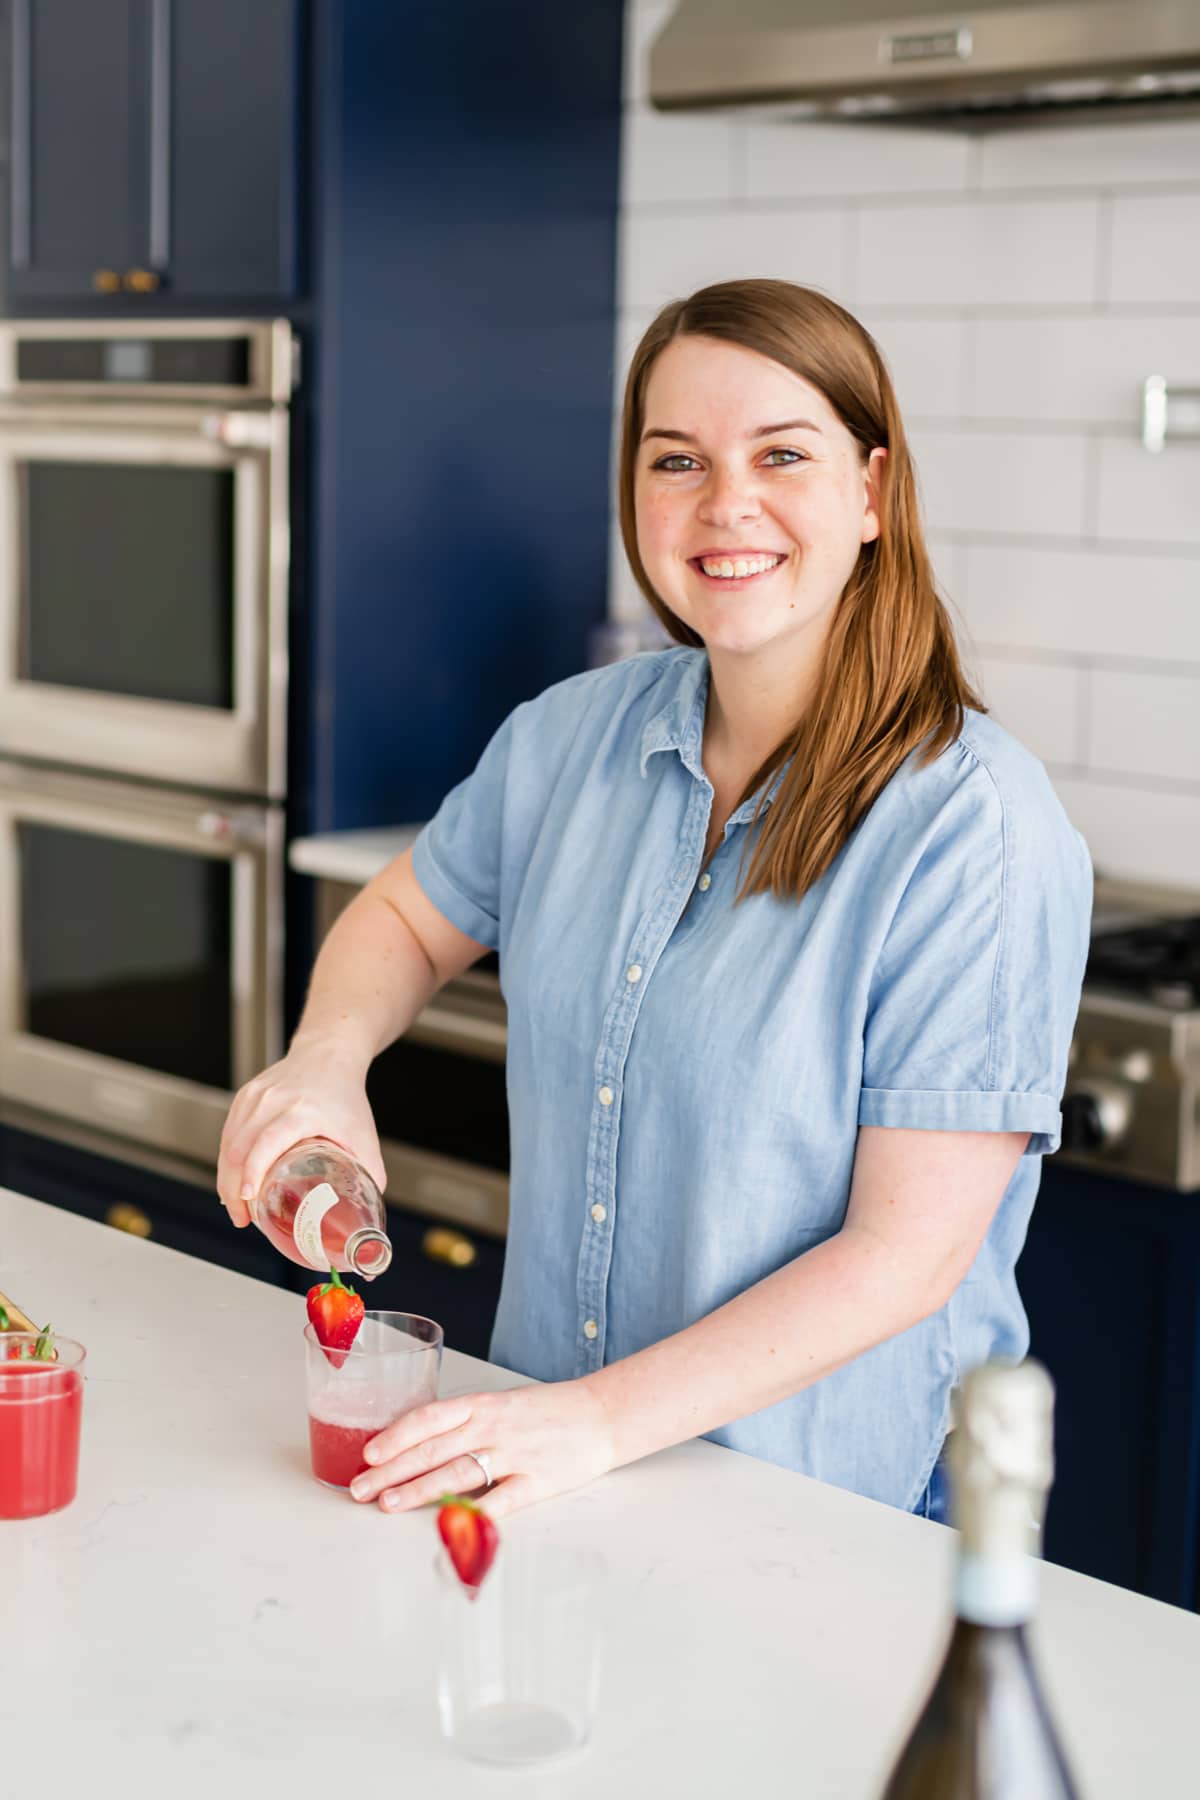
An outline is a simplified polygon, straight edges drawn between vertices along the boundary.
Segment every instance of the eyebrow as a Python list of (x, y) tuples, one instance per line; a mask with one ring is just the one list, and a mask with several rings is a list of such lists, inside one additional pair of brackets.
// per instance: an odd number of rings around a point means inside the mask
[[(764, 426), (747, 434), (748, 439), (755, 440), (791, 431), (802, 430), (822, 435), (821, 426), (801, 418)], [(683, 431), (664, 428), (647, 428), (642, 435), (642, 442), (657, 438), (688, 443), (698, 442), (693, 435)]]

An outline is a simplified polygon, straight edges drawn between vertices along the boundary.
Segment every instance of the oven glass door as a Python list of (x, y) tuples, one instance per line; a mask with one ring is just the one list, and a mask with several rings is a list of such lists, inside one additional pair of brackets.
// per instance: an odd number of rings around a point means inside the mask
[(244, 415), (175, 407), (105, 407), (94, 401), (82, 420), (78, 401), (69, 407), (0, 408), (0, 750), (88, 768), (155, 777), (208, 789), (279, 797), (283, 790), (287, 584), (286, 416), (282, 411)]
[(17, 673), (19, 680), (231, 712), (234, 703), (235, 477), (233, 467), (175, 467), (42, 456), (23, 456), (14, 467), (18, 506), (19, 617)]
[(0, 764), (0, 1096), (195, 1159), (214, 1160), (232, 1092), (280, 1053), (282, 821), (271, 808), (211, 809), (187, 795)]
[(24, 1030), (38, 1038), (221, 1089), (233, 1087), (232, 990), (233, 865), (228, 861), (182, 849), (77, 830), (42, 821), (20, 821), (17, 827)]

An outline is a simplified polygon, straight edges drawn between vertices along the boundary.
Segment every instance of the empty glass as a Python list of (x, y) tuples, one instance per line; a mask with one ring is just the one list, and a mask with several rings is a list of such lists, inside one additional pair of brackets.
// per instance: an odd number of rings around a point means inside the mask
[(601, 1663), (604, 1560), (597, 1552), (562, 1547), (503, 1527), (496, 1561), (475, 1593), (463, 1587), (444, 1551), (436, 1559), (440, 1596), (439, 1710), (444, 1736), (467, 1758), (489, 1764), (516, 1765), (539, 1762), (577, 1751), (587, 1743), (596, 1712)]

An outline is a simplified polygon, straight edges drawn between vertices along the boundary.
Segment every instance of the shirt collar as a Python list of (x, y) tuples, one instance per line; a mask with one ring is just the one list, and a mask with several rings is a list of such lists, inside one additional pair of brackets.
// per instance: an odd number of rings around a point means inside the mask
[(703, 730), (709, 682), (709, 666), (706, 652), (695, 650), (679, 659), (675, 669), (673, 686), (661, 708), (649, 719), (642, 733), (640, 757), (640, 773), (645, 778), (649, 758), (658, 751), (677, 751), (684, 764), (694, 776), (705, 780), (701, 757)]
[[(710, 669), (706, 652), (696, 650), (681, 659), (673, 690), (662, 706), (648, 721), (641, 735), (640, 772), (644, 779), (650, 756), (659, 751), (676, 751), (684, 765), (694, 777), (707, 781), (702, 762), (703, 731), (708, 693)], [(751, 796), (730, 816), (729, 824), (742, 823), (752, 819), (760, 798), (761, 792)], [(764, 809), (771, 805), (790, 764), (789, 758), (773, 776), (763, 803)]]

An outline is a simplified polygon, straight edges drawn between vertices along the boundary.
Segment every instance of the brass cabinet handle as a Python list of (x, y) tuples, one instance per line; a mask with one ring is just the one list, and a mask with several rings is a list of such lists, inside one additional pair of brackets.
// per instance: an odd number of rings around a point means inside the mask
[(152, 293), (157, 291), (161, 284), (161, 277), (155, 272), (140, 268), (133, 268), (124, 275), (124, 286), (129, 291), (139, 293)]
[(94, 290), (101, 293), (110, 294), (120, 291), (122, 284), (122, 278), (117, 271), (106, 268), (102, 268), (95, 271), (92, 278), (92, 285)]
[(422, 1241), (422, 1251), (429, 1259), (455, 1268), (464, 1269), (470, 1267), (477, 1259), (478, 1252), (475, 1244), (463, 1234), (445, 1227), (434, 1227), (426, 1232)]
[(141, 1209), (127, 1202), (117, 1202), (108, 1208), (105, 1217), (107, 1224), (116, 1229), (144, 1239), (151, 1237), (153, 1229), (152, 1221)]

